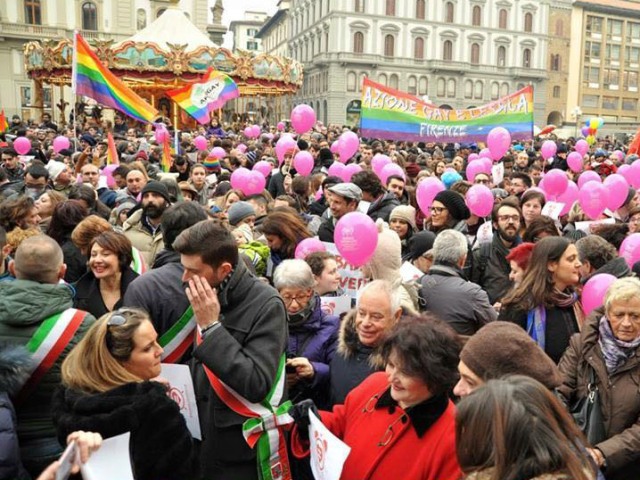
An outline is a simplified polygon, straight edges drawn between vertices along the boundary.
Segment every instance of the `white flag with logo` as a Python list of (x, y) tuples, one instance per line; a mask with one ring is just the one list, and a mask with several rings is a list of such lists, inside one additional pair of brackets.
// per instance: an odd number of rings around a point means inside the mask
[(345, 462), (350, 452), (350, 447), (343, 442), (329, 431), (322, 423), (313, 412), (309, 411), (310, 424), (309, 429), (311, 467), (315, 480), (339, 480)]

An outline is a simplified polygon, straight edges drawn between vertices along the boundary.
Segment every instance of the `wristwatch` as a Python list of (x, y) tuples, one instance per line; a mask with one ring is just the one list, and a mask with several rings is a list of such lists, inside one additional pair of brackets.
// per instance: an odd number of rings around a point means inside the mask
[(203, 328), (201, 328), (200, 332), (201, 336), (204, 336), (207, 332), (211, 330), (215, 327), (221, 323), (217, 320)]

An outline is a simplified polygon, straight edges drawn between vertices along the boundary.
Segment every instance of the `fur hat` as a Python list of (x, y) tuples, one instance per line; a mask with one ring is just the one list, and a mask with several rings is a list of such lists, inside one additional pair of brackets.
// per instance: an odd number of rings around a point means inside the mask
[(528, 376), (540, 382), (551, 389), (561, 385), (561, 377), (557, 366), (537, 344), (527, 334), (521, 327), (512, 323), (498, 321), (489, 323), (483, 327), (474, 335), (468, 341), (461, 352), (460, 359), (473, 373), (485, 381), (511, 374), (519, 374)]
[(403, 221), (410, 225), (411, 229), (415, 232), (417, 230), (416, 223), (416, 211), (414, 207), (409, 205), (401, 205), (394, 208), (390, 214), (389, 221), (391, 221), (395, 219)]
[(470, 212), (462, 195), (450, 190), (445, 190), (440, 192), (435, 196), (434, 201), (437, 201), (443, 204), (447, 209), (452, 218), (458, 221), (468, 219), (470, 216)]

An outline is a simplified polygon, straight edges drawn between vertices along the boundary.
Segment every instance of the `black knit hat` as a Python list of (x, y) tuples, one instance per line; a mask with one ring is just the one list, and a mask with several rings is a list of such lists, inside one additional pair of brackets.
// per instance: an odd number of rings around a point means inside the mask
[(169, 203), (171, 203), (170, 195), (166, 186), (162, 182), (156, 181), (149, 181), (141, 191), (141, 198), (144, 198), (145, 193), (152, 192), (160, 195)]
[(505, 375), (514, 374), (526, 375), (540, 382), (550, 389), (557, 387), (562, 383), (558, 368), (551, 359), (527, 334), (522, 328), (515, 324), (501, 321), (495, 321), (487, 324), (468, 340), (460, 354), (460, 360), (476, 375), (485, 381), (499, 378)]
[(467, 206), (466, 206), (464, 198), (459, 194), (450, 190), (445, 190), (440, 192), (435, 196), (434, 201), (437, 201), (443, 204), (447, 209), (451, 217), (456, 220), (467, 220), (470, 216), (470, 212)]

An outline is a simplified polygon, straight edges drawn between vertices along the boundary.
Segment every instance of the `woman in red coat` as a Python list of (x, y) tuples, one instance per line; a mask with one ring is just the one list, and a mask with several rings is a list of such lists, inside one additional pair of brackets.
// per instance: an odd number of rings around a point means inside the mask
[[(337, 405), (332, 412), (320, 412), (321, 420), (331, 431), (352, 449), (341, 474), (341, 480), (386, 480), (396, 478), (406, 480), (457, 480), (462, 476), (455, 454), (455, 407), (446, 395), (456, 381), (456, 368), (460, 347), (457, 335), (449, 326), (434, 317), (423, 316), (403, 318), (385, 340), (382, 351), (386, 362), (386, 372), (375, 373), (348, 394), (344, 405)], [(303, 439), (305, 432), (299, 426), (293, 433), (293, 451), (296, 456), (308, 455), (308, 444)]]

